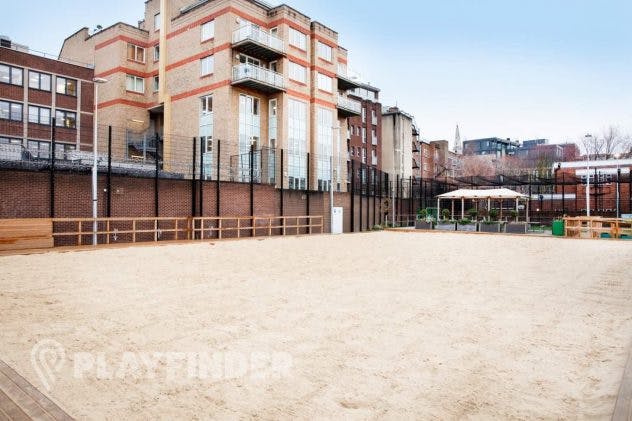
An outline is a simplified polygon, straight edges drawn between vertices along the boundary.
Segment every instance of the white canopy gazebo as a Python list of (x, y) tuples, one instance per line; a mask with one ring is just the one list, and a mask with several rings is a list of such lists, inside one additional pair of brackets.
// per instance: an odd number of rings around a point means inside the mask
[[(492, 200), (498, 200), (502, 201), (507, 200), (515, 200), (516, 208), (517, 212), (519, 209), (519, 204), (521, 200), (527, 202), (526, 211), (526, 220), (529, 221), (529, 208), (528, 204), (529, 198), (528, 196), (506, 188), (502, 188), (498, 189), (475, 190), (471, 189), (462, 189), (454, 191), (437, 196), (437, 216), (441, 215), (441, 200), (451, 200), (452, 204), (452, 210), (451, 208), (452, 217), (454, 217), (454, 204), (455, 200), (461, 200), (461, 219), (465, 219), (465, 200), (487, 200), (488, 210), (491, 209), (491, 204)], [(500, 208), (500, 215), (502, 218), (502, 205)]]

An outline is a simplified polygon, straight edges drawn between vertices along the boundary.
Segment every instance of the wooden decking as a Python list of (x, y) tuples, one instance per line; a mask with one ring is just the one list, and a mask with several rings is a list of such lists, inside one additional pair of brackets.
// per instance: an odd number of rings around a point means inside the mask
[(0, 420), (22, 421), (23, 420), (72, 420), (72, 418), (14, 370), (0, 359)]

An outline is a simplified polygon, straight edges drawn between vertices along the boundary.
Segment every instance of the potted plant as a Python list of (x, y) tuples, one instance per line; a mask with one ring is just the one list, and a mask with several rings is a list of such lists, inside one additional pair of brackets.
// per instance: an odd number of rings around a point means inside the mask
[(441, 212), (443, 219), (437, 222), (435, 229), (445, 231), (455, 231), (456, 227), (456, 222), (452, 220), (450, 220), (450, 217), (451, 213), (449, 209), (443, 209)]
[(467, 212), (467, 214), (471, 217), (468, 219), (471, 219), (473, 221), (477, 221), (477, 217), (479, 213), (477, 209), (475, 208), (470, 208)]
[(415, 229), (431, 230), (433, 227), (433, 222), (432, 218), (429, 218), (427, 209), (420, 209), (417, 213), (417, 219), (415, 222)]
[(499, 213), (497, 209), (491, 209), (489, 212), (489, 221), (497, 221), (498, 219)]
[(498, 221), (485, 220), (479, 223), (479, 230), (480, 232), (491, 233), (497, 233), (501, 232), (501, 230), (502, 224)]
[(519, 215), (517, 210), (511, 210), (510, 213), (511, 218), (516, 222), (518, 222), (518, 215)]
[(478, 231), (477, 230), (477, 223), (472, 221), (469, 219), (463, 219), (458, 221), (457, 226), (457, 231), (474, 232)]

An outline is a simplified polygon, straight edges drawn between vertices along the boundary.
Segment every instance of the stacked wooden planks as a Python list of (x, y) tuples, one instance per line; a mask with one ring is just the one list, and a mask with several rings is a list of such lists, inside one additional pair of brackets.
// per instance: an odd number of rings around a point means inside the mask
[(53, 248), (54, 245), (52, 233), (52, 221), (49, 219), (0, 219), (0, 251)]

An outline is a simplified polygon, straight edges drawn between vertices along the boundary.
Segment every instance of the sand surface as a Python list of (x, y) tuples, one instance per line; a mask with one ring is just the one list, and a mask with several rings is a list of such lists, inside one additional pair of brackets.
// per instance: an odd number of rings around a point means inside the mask
[[(450, 234), (385, 232), (334, 237), (327, 236), (77, 252), (0, 258), (0, 357), (38, 387), (43, 384), (31, 362), (31, 348), (42, 340), (53, 340), (63, 346), (66, 359), (47, 394), (71, 415), (81, 419), (197, 419), (255, 417), (266, 419), (309, 418), (459, 419), (463, 418), (542, 419), (611, 418), (632, 337), (632, 243)], [(124, 353), (181, 352), (209, 352), (291, 357), (283, 372), (264, 365), (234, 379), (220, 374), (214, 378), (190, 378), (184, 368), (171, 377), (159, 371), (153, 379), (144, 371), (109, 379), (95, 371), (75, 372), (79, 353), (101, 354), (115, 366)]]

